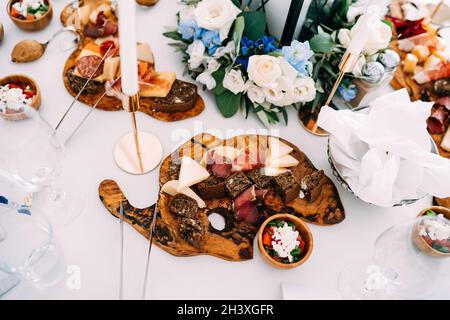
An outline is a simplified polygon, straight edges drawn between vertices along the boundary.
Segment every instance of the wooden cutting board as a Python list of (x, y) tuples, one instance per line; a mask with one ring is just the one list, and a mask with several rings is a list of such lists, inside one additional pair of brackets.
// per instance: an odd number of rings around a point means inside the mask
[[(308, 222), (320, 225), (330, 225), (339, 223), (344, 220), (345, 216), (344, 210), (336, 188), (330, 179), (326, 177), (321, 196), (311, 203), (299, 198), (285, 206), (280, 198), (274, 191), (270, 191), (264, 198), (264, 204), (260, 209), (261, 218), (258, 224), (254, 226), (243, 222), (237, 222), (232, 211), (232, 202), (229, 198), (206, 200), (207, 208), (199, 210), (199, 219), (206, 228), (205, 240), (201, 248), (196, 248), (179, 237), (177, 218), (168, 210), (168, 204), (171, 196), (160, 192), (159, 203), (159, 212), (156, 225), (154, 243), (162, 249), (176, 256), (212, 255), (230, 261), (241, 261), (253, 258), (253, 241), (260, 226), (267, 217), (280, 212), (293, 214)], [(199, 161), (208, 150), (219, 145), (233, 146), (240, 149), (246, 146), (258, 143), (266, 143), (268, 137), (255, 135), (235, 137), (227, 140), (222, 140), (210, 134), (200, 134), (188, 141), (166, 158), (161, 164), (159, 181), (161, 186), (170, 180), (169, 167), (171, 160), (178, 156), (187, 155)], [(139, 233), (148, 238), (151, 219), (156, 205), (143, 209), (137, 209), (130, 204), (115, 181), (105, 180), (99, 185), (99, 195), (101, 200), (110, 213), (118, 218), (120, 201), (124, 204), (125, 221), (134, 227)], [(298, 180), (316, 170), (305, 154), (292, 144), (285, 140), (280, 139), (295, 149), (291, 155), (299, 161), (299, 165), (291, 169)], [(225, 228), (219, 231), (214, 228), (208, 220), (208, 215), (215, 213), (222, 215), (225, 220)]]

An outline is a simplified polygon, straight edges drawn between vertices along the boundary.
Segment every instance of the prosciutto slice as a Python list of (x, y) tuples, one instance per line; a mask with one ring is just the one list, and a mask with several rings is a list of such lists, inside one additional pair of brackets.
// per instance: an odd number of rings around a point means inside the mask
[(444, 132), (445, 130), (447, 120), (449, 116), (449, 110), (444, 106), (439, 106), (439, 107), (435, 109), (427, 120), (427, 125), (429, 130), (431, 134), (440, 134)]
[(226, 179), (227, 178), (232, 174), (232, 163), (230, 159), (219, 154), (213, 150), (208, 152), (207, 159), (208, 168), (211, 169), (212, 172), (214, 176)]
[(262, 167), (265, 159), (262, 159), (266, 157), (263, 157), (261, 152), (252, 152), (248, 147), (242, 151), (239, 155), (233, 162), (232, 172), (241, 172), (250, 171), (257, 168)]
[(233, 203), (233, 207), (237, 221), (244, 221), (250, 224), (256, 224), (259, 219), (259, 213), (258, 209), (259, 199), (265, 196), (268, 190), (257, 190), (255, 186), (252, 186), (245, 191), (240, 195), (234, 199)]

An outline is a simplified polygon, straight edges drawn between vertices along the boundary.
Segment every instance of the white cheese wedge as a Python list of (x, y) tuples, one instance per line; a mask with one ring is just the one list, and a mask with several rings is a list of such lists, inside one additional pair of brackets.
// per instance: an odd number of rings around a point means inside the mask
[(147, 62), (151, 64), (154, 64), (154, 57), (153, 52), (151, 48), (148, 43), (139, 43), (137, 47), (137, 59), (140, 61)]
[(285, 168), (271, 167), (264, 167), (262, 170), (263, 175), (270, 176), (277, 176), (289, 170)]
[(83, 25), (85, 25), (89, 22), (89, 18), (92, 11), (89, 5), (84, 5), (79, 8), (79, 14), (80, 20)]
[(110, 81), (115, 79), (119, 67), (120, 61), (120, 57), (110, 57), (106, 59), (105, 59), (104, 63), (103, 76), (103, 80), (106, 81)]
[[(233, 147), (227, 146), (220, 146), (212, 148), (207, 152), (211, 152), (213, 151), (219, 155), (227, 158), (231, 160), (232, 161), (238, 157), (241, 152), (241, 151)], [(209, 153), (205, 153), (200, 163), (202, 166), (206, 167), (207, 163), (207, 154)]]
[(270, 137), (269, 138), (269, 156), (271, 159), (275, 159), (280, 158), (286, 155), (287, 155), (293, 151), (293, 148), (284, 143), (280, 140), (278, 138)]
[(271, 157), (267, 163), (267, 167), (284, 168), (293, 167), (298, 165), (299, 163), (299, 161), (290, 155), (288, 154), (289, 155), (285, 155), (279, 158), (273, 159)]
[(161, 189), (164, 192), (172, 196), (176, 196), (175, 195), (180, 193), (185, 195), (195, 200), (200, 208), (204, 208), (206, 207), (206, 203), (193, 191), (189, 188), (184, 189), (180, 192), (177, 191), (179, 183), (179, 181), (177, 180), (171, 180), (164, 184)]
[(197, 162), (191, 158), (184, 155), (181, 160), (181, 165), (179, 177), (179, 184), (177, 190), (179, 193), (184, 189), (200, 182), (206, 179), (210, 176), (209, 172), (202, 166)]

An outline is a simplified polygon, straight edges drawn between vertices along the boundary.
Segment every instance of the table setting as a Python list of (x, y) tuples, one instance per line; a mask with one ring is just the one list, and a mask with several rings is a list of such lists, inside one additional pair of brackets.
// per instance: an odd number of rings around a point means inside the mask
[(357, 300), (450, 299), (450, 140), (449, 66), (450, 62), (450, 4), (446, 0), (382, 1), (357, 0), (311, 1), (253, 0), (74, 0), (10, 0), (0, 10), (0, 148), (0, 299), (10, 300), (116, 300), (206, 300), (279, 300)]

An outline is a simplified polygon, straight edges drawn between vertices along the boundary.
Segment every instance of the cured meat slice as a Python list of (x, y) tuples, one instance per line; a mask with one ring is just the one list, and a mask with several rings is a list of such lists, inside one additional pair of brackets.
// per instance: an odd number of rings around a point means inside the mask
[(445, 106), (439, 106), (439, 107), (435, 109), (427, 120), (427, 126), (431, 134), (439, 134), (444, 133), (446, 127), (445, 125), (449, 116), (449, 112)]
[(414, 80), (419, 84), (423, 84), (428, 82), (450, 77), (450, 61), (444, 61), (440, 63), (418, 73), (414, 76)]
[(237, 221), (244, 221), (248, 223), (253, 224), (257, 223), (260, 217), (258, 209), (258, 203), (260, 198), (264, 197), (268, 190), (257, 190), (254, 185), (246, 190), (233, 201), (233, 207)]
[(76, 64), (77, 71), (79, 72), (82, 77), (88, 78), (92, 76), (92, 78), (95, 78), (99, 76), (103, 73), (103, 69), (101, 65), (101, 58), (97, 56), (91, 55), (90, 56), (86, 56), (79, 59)]

